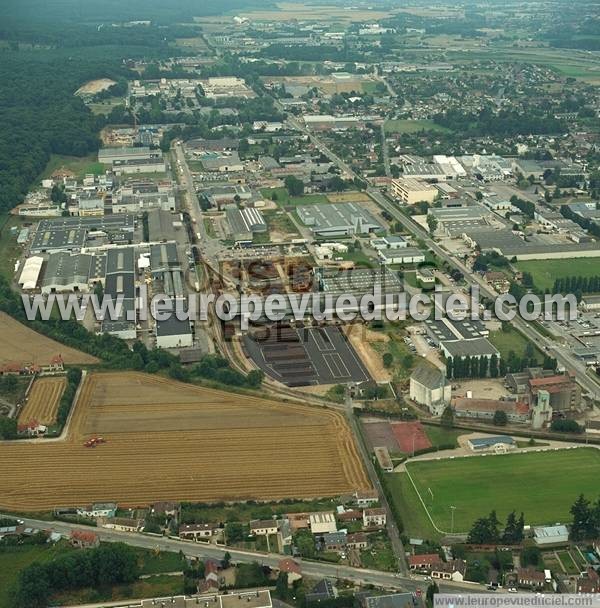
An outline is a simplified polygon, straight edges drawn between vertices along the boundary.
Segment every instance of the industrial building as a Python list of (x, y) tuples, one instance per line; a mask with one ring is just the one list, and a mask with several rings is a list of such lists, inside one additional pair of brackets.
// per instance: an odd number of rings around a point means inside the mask
[(468, 206), (454, 207), (430, 208), (427, 213), (437, 219), (437, 226), (435, 232), (437, 236), (458, 237), (469, 230), (489, 226), (490, 210), (478, 204)]
[(421, 263), (425, 261), (425, 253), (418, 249), (405, 247), (407, 248), (389, 249), (378, 251), (378, 257), (382, 265), (403, 264), (408, 264)]
[(116, 162), (153, 160), (162, 159), (162, 152), (159, 150), (152, 150), (148, 147), (108, 147), (99, 149), (98, 156), (98, 162), (111, 165)]
[(155, 315), (156, 323), (155, 329), (156, 347), (161, 348), (181, 348), (193, 346), (193, 335), (189, 319), (177, 318), (177, 311), (184, 311), (184, 303), (185, 291), (183, 274), (176, 243), (170, 242), (169, 243), (153, 244), (150, 248), (150, 268), (152, 276), (155, 282), (154, 287), (154, 292), (164, 294), (170, 298), (170, 302), (160, 309), (160, 314)]
[(230, 235), (236, 243), (241, 243), (248, 244), (252, 242), (254, 233), (263, 233), (267, 232), (268, 228), (267, 224), (261, 212), (254, 208), (247, 208), (241, 210), (234, 205), (226, 205), (224, 208), (227, 221), (229, 227)]
[(450, 358), (463, 359), (467, 357), (478, 359), (485, 358), (490, 359), (494, 355), (500, 360), (500, 354), (496, 347), (491, 344), (487, 338), (469, 339), (447, 340), (440, 342), (440, 349), (446, 358)]
[(490, 399), (480, 399), (464, 397), (459, 397), (452, 400), (452, 406), (456, 417), (492, 421), (496, 412), (500, 411), (505, 413), (509, 422), (525, 424), (529, 421), (529, 407), (527, 404), (517, 401)]
[(441, 416), (445, 407), (451, 402), (451, 384), (447, 379), (443, 371), (429, 364), (422, 364), (414, 370), (410, 377), (409, 395), (411, 400), (421, 405), (425, 405), (433, 416)]
[(136, 336), (136, 298), (134, 249), (130, 247), (108, 249), (106, 257), (106, 274), (104, 290), (105, 297), (111, 297), (115, 303), (121, 298), (121, 309), (118, 318), (114, 319), (107, 318), (102, 321), (102, 332), (111, 334), (126, 340), (134, 340)]
[[(41, 285), (42, 294), (76, 292), (85, 293), (89, 292), (92, 275), (96, 277), (104, 277), (104, 270), (105, 256), (97, 256), (89, 254), (72, 254), (65, 252), (57, 252), (49, 256)], [(100, 268), (95, 267), (98, 263)]]
[(151, 158), (149, 159), (137, 159), (115, 160), (112, 165), (113, 170), (116, 175), (129, 174), (166, 173), (166, 162), (161, 158)]
[(109, 244), (129, 244), (133, 242), (135, 230), (135, 218), (131, 215), (124, 214), (98, 217), (65, 217), (41, 220), (33, 237), (30, 251), (33, 255), (60, 251), (73, 252), (79, 252), (84, 246), (88, 249), (103, 246)]
[[(497, 229), (487, 226), (477, 226), (473, 224), (464, 228), (462, 236), (467, 244), (472, 247), (478, 247), (483, 251), (494, 251), (510, 259), (515, 258), (519, 260), (556, 259), (591, 257), (600, 257), (600, 242), (594, 241), (586, 243), (580, 242), (566, 242), (554, 235), (544, 234), (537, 234), (529, 235), (526, 240), (508, 228)], [(454, 231), (455, 236), (458, 236), (458, 232)]]
[(389, 249), (399, 249), (408, 247), (408, 241), (401, 236), (391, 235), (373, 239), (371, 242), (371, 247), (377, 251)]
[(176, 300), (171, 300), (171, 309), (165, 312), (163, 308), (160, 310), (166, 315), (164, 320), (156, 320), (156, 326), (155, 330), (156, 338), (156, 348), (181, 348), (193, 346), (193, 337), (189, 320), (177, 318), (176, 311)]
[(343, 203), (339, 204), (318, 204), (307, 206), (299, 206), (296, 210), (299, 218), (305, 225), (310, 227), (316, 237), (328, 238), (345, 237), (355, 235), (363, 235), (384, 229), (370, 212), (360, 205), (355, 203)]
[(405, 204), (412, 205), (419, 202), (424, 201), (432, 204), (436, 199), (438, 195), (438, 189), (435, 187), (425, 182), (410, 178), (403, 179), (393, 179), (391, 183), (391, 192), (394, 198)]
[(18, 283), (21, 288), (26, 291), (36, 289), (44, 261), (44, 258), (39, 256), (33, 256), (26, 260), (23, 266)]

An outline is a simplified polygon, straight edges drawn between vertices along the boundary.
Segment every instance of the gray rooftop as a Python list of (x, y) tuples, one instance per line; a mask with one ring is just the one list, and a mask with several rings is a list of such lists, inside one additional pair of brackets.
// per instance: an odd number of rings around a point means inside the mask
[(301, 221), (308, 226), (312, 227), (314, 231), (346, 231), (358, 234), (364, 234), (375, 230), (382, 229), (382, 225), (374, 217), (369, 210), (357, 203), (343, 203), (339, 204), (319, 204), (304, 206), (299, 206), (296, 210)]
[(446, 340), (442, 341), (442, 345), (451, 357), (459, 357), (459, 358), (471, 356), (472, 357), (497, 355), (495, 356), (499, 357), (500, 353), (492, 343), (486, 338), (478, 338), (470, 340)]
[(422, 364), (415, 369), (411, 375), (411, 380), (414, 380), (429, 389), (435, 389), (449, 384), (444, 373), (434, 365)]

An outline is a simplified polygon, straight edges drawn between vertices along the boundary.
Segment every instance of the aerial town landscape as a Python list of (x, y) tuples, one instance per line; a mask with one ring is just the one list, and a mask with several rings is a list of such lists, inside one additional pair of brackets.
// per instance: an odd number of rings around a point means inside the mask
[(434, 608), (446, 594), (510, 599), (584, 595), (600, 605), (600, 6), (591, 0), (463, 1), (385, 0), (221, 0), (105, 0), (9, 0), (0, 6), (0, 543), (0, 608), (90, 607), (345, 608)]

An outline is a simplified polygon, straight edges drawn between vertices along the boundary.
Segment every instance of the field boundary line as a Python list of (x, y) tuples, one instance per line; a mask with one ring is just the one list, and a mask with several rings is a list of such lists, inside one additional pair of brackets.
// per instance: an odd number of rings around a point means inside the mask
[(445, 535), (451, 535), (455, 536), (466, 535), (469, 533), (467, 532), (450, 532), (442, 530), (437, 526), (432, 517), (413, 480), (406, 463), (405, 466), (405, 471), (418, 497), (420, 502), (426, 513), (430, 522), (435, 530), (439, 533)]

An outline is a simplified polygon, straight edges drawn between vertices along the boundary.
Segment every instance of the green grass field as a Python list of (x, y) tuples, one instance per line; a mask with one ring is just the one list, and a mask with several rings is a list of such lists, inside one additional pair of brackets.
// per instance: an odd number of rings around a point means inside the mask
[(87, 174), (101, 175), (109, 167), (97, 162), (97, 155), (94, 154), (82, 157), (78, 157), (52, 154), (50, 159), (40, 179), (49, 178), (53, 172), (59, 169), (63, 169), (73, 172), (77, 178), (81, 179)]
[(519, 270), (531, 273), (535, 286), (539, 289), (543, 290), (547, 288), (552, 289), (555, 279), (570, 276), (578, 276), (587, 277), (600, 275), (600, 264), (597, 258), (576, 258), (574, 259), (561, 259), (530, 261), (521, 261), (516, 264)]
[[(451, 531), (451, 505), (455, 506), (455, 532), (467, 532), (476, 518), (487, 515), (492, 509), (496, 510), (500, 520), (504, 520), (511, 510), (523, 511), (527, 524), (547, 524), (570, 521), (569, 509), (580, 493), (593, 493), (600, 473), (600, 450), (588, 448), (579, 449), (451, 459), (415, 462), (408, 464), (408, 470), (437, 527), (445, 531)], [(422, 515), (414, 524), (422, 526)], [(393, 476), (406, 476), (400, 473)], [(429, 489), (434, 493), (432, 499)]]
[(450, 130), (437, 124), (430, 120), (393, 119), (385, 121), (385, 129), (387, 133), (415, 133), (424, 130), (442, 132), (450, 132)]
[[(489, 340), (500, 352), (502, 358), (507, 359), (511, 350), (518, 356), (524, 357), (526, 347), (529, 342), (520, 332), (510, 327), (510, 331), (499, 330), (490, 333)], [(544, 357), (543, 353), (534, 345), (534, 356), (540, 364)]]

